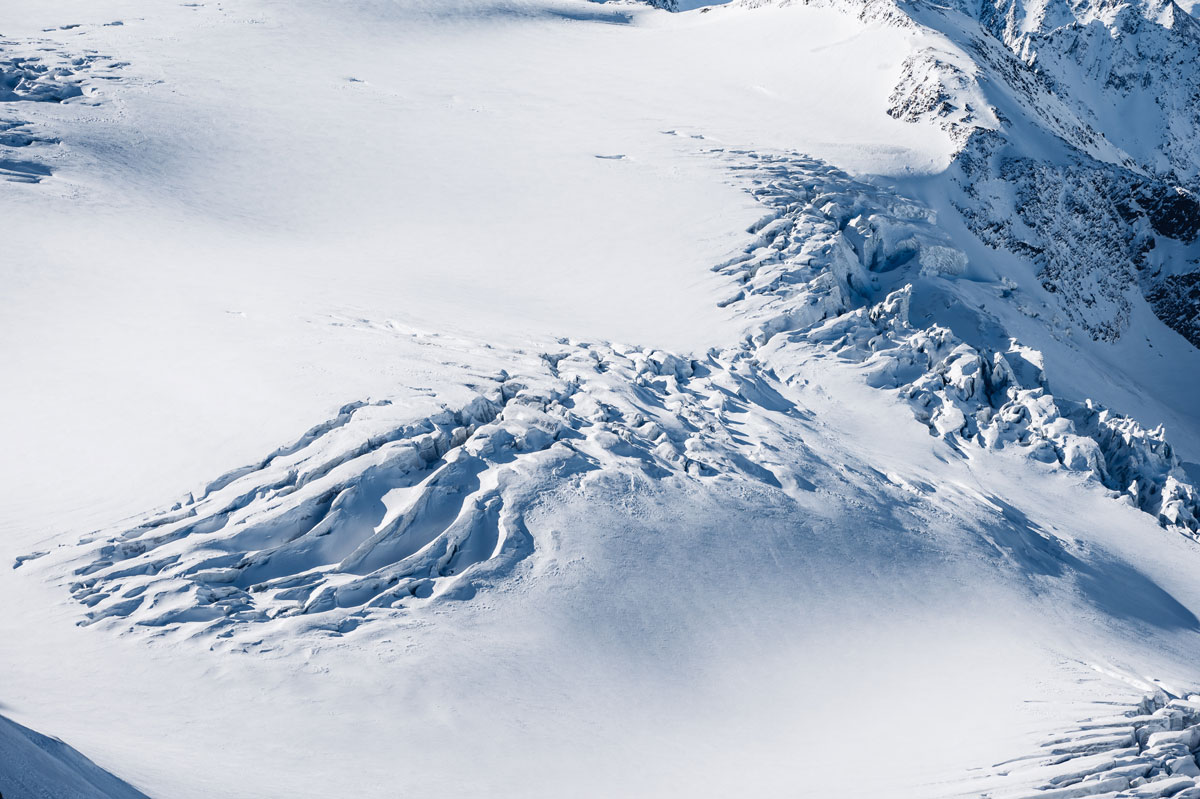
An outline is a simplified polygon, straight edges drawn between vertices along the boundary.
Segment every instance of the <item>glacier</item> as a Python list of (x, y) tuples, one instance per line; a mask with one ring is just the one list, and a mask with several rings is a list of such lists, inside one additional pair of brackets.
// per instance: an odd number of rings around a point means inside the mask
[(0, 195), (8, 222), (0, 360), (7, 376), (1, 541), (4, 662), (0, 712), (84, 751), (90, 783), (64, 782), (60, 766), (0, 766), (0, 793), (95, 796), (383, 795), (433, 789), (448, 795), (1200, 796), (1197, 560), (1200, 531), (1197, 314), (1200, 23), (1174, 2), (737, 1), (725, 4), (486, 0), (286, 4), (262, 0), (152, 7), (136, 0), (58, 1), (13, 11), (0, 45)]

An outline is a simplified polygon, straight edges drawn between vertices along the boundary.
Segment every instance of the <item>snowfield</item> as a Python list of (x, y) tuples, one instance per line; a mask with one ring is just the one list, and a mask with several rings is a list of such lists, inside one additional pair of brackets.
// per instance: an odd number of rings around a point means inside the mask
[(103, 796), (118, 799), (143, 799), (145, 795), (104, 771), (60, 741), (46, 737), (0, 716), (0, 760), (3, 764), (4, 788), (11, 796), (46, 798)]
[(1195, 92), (1162, 79), (1196, 75), (1200, 25), (1175, 4), (939, 4), (882, 0), (671, 7), (567, 0), (149, 3), (132, 0), (59, 0), (7, 10), (0, 29), (1, 433), (0, 607), (0, 793), (9, 796), (589, 796), (1200, 797), (1200, 431), (1199, 301), (1186, 291), (1200, 261)]

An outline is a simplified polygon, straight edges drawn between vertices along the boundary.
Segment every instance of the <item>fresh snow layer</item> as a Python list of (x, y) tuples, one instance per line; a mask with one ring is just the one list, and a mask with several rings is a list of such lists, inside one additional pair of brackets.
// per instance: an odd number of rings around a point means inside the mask
[[(1164, 327), (1147, 325), (1147, 344), (1100, 345), (1045, 322), (1034, 278), (975, 242), (933, 194), (956, 144), (940, 127), (887, 114), (904, 61), (938, 37), (814, 7), (721, 7), (678, 15), (617, 3), (232, 3), (171, 5), (59, 0), (9, 13), (0, 59), (60, 58), (65, 74), (31, 80), (80, 86), (64, 103), (10, 100), (3, 110), (33, 135), (20, 179), (0, 184), (6, 226), (0, 364), (6, 377), (0, 535), (0, 639), (10, 644), (0, 668), (5, 713), (69, 741), (151, 796), (388, 796), (419, 791), (451, 796), (974, 796), (1053, 785), (1054, 774), (998, 766), (1080, 736), (1080, 720), (1123, 712), (1174, 719), (1165, 701), (1137, 704), (1158, 687), (1182, 698), (1195, 686), (1200, 604), (1194, 531), (1161, 500), (1169, 479), (1200, 459), (1194, 412), (1164, 374), (1195, 374), (1196, 354)], [(1094, 396), (1142, 424), (1119, 422), (1126, 446), (1096, 440), (1063, 409)], [(1110, 484), (1114, 463), (1131, 464), (1140, 490)], [(1174, 367), (1145, 362), (1150, 346), (1179, 355)], [(1176, 451), (1146, 430), (1166, 417)]]

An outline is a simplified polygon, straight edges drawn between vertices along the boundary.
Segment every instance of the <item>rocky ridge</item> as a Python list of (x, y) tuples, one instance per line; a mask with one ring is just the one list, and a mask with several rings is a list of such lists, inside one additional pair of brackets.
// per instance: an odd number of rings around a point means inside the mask
[[(953, 201), (971, 231), (989, 246), (1011, 252), (1035, 265), (1044, 287), (1067, 318), (1096, 340), (1115, 341), (1128, 331), (1134, 304), (1145, 302), (1164, 323), (1198, 347), (1197, 307), (1189, 290), (1200, 268), (1200, 201), (1200, 146), (1200, 24), (1172, 1), (1023, 3), (1018, 0), (943, 3), (883, 0), (812, 0), (817, 4), (851, 12), (864, 21), (932, 31), (944, 37), (944, 46), (926, 47), (906, 59), (891, 97), (890, 115), (903, 121), (932, 123), (946, 130), (960, 149), (947, 174)], [(776, 5), (770, 0), (742, 0), (745, 6)]]

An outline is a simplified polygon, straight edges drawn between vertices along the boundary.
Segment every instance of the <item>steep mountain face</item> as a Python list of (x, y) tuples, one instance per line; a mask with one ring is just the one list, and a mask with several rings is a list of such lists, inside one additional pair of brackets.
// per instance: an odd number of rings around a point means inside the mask
[(918, 2), (896, 6), (922, 25), (945, 34), (969, 61), (968, 71), (955, 58), (932, 51), (910, 60), (894, 96), (893, 115), (906, 119), (934, 119), (952, 131), (963, 146), (952, 170), (959, 192), (956, 205), (974, 233), (989, 244), (1015, 253), (1037, 264), (1045, 291), (1059, 295), (1062, 312), (1095, 339), (1115, 341), (1128, 330), (1133, 304), (1146, 299), (1159, 318), (1194, 345), (1200, 345), (1195, 306), (1189, 287), (1197, 281), (1200, 171), (1200, 24), (1173, 3), (983, 3), (942, 6)]
[(1160, 176), (1191, 183), (1198, 177), (1197, 145), (1200, 97), (1192, 77), (1200, 36), (1200, 24), (1171, 1), (1151, 0), (1132, 4), (1122, 2), (957, 4), (957, 11), (977, 21), (984, 32), (1010, 50), (1045, 89), (1073, 111), (1089, 136), (1102, 139), (1118, 149), (1124, 165)]

